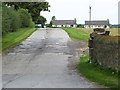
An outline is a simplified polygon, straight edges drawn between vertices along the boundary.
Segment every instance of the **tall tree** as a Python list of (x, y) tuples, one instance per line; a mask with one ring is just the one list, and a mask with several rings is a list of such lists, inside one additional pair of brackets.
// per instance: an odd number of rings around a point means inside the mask
[(46, 22), (47, 21), (45, 17), (41, 16), (39, 16), (37, 22), (37, 24), (41, 24), (41, 25), (43, 29)]
[(3, 3), (9, 6), (15, 6), (13, 7), (17, 10), (20, 8), (28, 9), (28, 11), (31, 15), (34, 22), (37, 21), (38, 17), (40, 16), (40, 12), (43, 11), (49, 11), (48, 7), (49, 8), (50, 7), (49, 3), (45, 1), (46, 2), (5, 2)]
[(52, 18), (50, 22), (49, 27), (52, 27), (52, 21), (57, 19), (56, 18), (55, 16), (52, 16)]
[(76, 24), (77, 24), (77, 21), (75, 17), (74, 19)]
[(53, 15), (52, 20), (56, 20), (56, 17), (54, 16)]

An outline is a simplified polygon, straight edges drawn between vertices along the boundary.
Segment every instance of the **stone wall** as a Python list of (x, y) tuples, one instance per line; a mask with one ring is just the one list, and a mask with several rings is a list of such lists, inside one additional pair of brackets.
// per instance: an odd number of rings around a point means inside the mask
[(118, 65), (120, 62), (119, 54), (120, 52), (120, 47), (119, 49), (120, 43), (120, 36), (107, 36), (101, 35), (97, 35), (94, 37), (95, 38), (89, 41), (90, 47), (89, 45), (90, 60), (92, 64), (96, 65), (100, 65), (104, 68), (108, 68), (113, 70), (120, 71), (120, 65)]

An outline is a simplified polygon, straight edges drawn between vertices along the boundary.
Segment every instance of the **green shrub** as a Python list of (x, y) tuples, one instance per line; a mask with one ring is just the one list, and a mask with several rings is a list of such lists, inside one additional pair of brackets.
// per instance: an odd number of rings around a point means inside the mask
[(29, 27), (34, 28), (35, 26), (35, 24), (32, 20), (31, 18)]
[(20, 18), (17, 11), (16, 11), (12, 8), (7, 9), (9, 10), (9, 13), (8, 14), (10, 18), (9, 17), (10, 21), (10, 32), (14, 32), (18, 30), (20, 27), (21, 22), (20, 24)]
[(10, 18), (8, 14), (9, 12), (7, 7), (5, 6), (3, 6), (2, 9), (2, 34), (8, 33), (10, 29), (10, 19), (8, 18)]
[(2, 5), (2, 34), (5, 35), (6, 33), (13, 32), (17, 31), (19, 28), (30, 27), (35, 27), (35, 25), (33, 21), (32, 22), (32, 17), (31, 16), (26, 9), (20, 9), (17, 11), (13, 9), (15, 8), (11, 7), (8, 7), (4, 5)]
[(3, 35), (9, 32), (13, 32), (18, 30), (19, 27), (20, 29), (20, 19), (18, 14), (17, 11), (16, 11), (11, 7), (7, 8), (9, 7), (3, 5), (2, 10), (2, 31)]
[(32, 23), (31, 17), (27, 10), (23, 9), (19, 9), (18, 11), (20, 16), (21, 24), (22, 29), (24, 27), (30, 27), (30, 23), (31, 25)]

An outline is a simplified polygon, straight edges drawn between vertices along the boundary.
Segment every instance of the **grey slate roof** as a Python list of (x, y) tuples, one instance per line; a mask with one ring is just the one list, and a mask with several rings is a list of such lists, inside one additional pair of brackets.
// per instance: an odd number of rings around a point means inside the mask
[(74, 20), (53, 20), (52, 23), (54, 25), (75, 25), (76, 23), (76, 21)]
[(108, 20), (95, 20), (93, 21), (85, 21), (85, 25), (90, 25), (88, 24), (93, 25), (109, 25), (110, 24)]

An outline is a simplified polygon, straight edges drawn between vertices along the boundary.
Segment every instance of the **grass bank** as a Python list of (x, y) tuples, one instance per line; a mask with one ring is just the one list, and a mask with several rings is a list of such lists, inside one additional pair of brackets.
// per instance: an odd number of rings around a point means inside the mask
[(89, 38), (89, 33), (85, 32), (81, 29), (69, 28), (64, 28), (64, 29), (72, 39), (82, 40), (83, 41), (87, 42)]
[(34, 28), (22, 28), (16, 32), (13, 32), (9, 33), (2, 37), (2, 49), (0, 50), (4, 51), (18, 44), (25, 39), (31, 35), (36, 29)]
[[(98, 82), (97, 83), (105, 86), (108, 87), (112, 88), (114, 90), (119, 90), (117, 89), (118, 85), (118, 80), (119, 82), (118, 78), (118, 74), (112, 74), (112, 71), (108, 70), (104, 70), (98, 66), (96, 66), (96, 67), (89, 63), (88, 64), (89, 60), (89, 56), (82, 56), (84, 57), (80, 57), (80, 62), (78, 66), (78, 69), (81, 75), (85, 76), (86, 78), (94, 82)], [(90, 32), (92, 32), (92, 29), (86, 28), (88, 29), (82, 28), (64, 28), (64, 29), (72, 39), (75, 39), (85, 41), (87, 44), (87, 40), (88, 42)], [(116, 34), (118, 33), (114, 33), (114, 35)]]
[(81, 75), (94, 82), (96, 82), (100, 84), (110, 88), (114, 90), (118, 90), (120, 89), (120, 86), (119, 89), (118, 88), (118, 74), (113, 74), (112, 71), (108, 70), (105, 70), (101, 68), (98, 66), (94, 66), (87, 62), (89, 62), (89, 56), (83, 56), (81, 57), (80, 58), (80, 62), (78, 66), (78, 69)]

